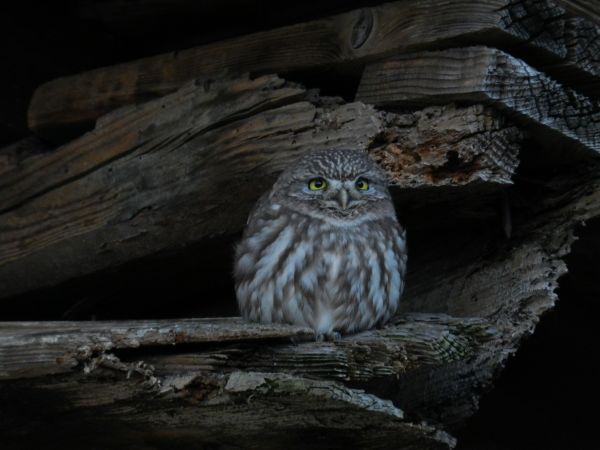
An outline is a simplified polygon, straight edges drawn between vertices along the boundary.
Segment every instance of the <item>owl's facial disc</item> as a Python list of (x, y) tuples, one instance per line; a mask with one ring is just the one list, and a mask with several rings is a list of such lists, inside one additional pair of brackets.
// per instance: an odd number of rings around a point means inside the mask
[(306, 200), (317, 201), (322, 208), (336, 211), (341, 214), (352, 214), (355, 209), (373, 199), (374, 189), (369, 185), (369, 181), (365, 177), (360, 177), (354, 180), (343, 180), (327, 179), (319, 177), (309, 179), (303, 191), (308, 195)]

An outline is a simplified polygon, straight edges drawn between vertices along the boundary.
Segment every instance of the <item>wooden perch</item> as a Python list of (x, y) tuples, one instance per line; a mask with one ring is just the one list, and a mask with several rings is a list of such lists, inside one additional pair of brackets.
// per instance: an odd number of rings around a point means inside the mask
[[(260, 435), (252, 436), (251, 414), (258, 415), (257, 424), (271, 423), (272, 448), (276, 448), (292, 429), (296, 433), (314, 428), (313, 413), (322, 424), (324, 441), (337, 448), (330, 440), (342, 430), (368, 447), (382, 448), (393, 442), (399, 449), (416, 445), (421, 448), (448, 448), (454, 444), (451, 437), (431, 427), (407, 423), (403, 420), (403, 412), (388, 401), (356, 389), (377, 386), (378, 395), (394, 393), (398, 376), (426, 367), (444, 366), (468, 361), (495, 337), (493, 328), (481, 319), (455, 319), (443, 315), (410, 315), (383, 329), (366, 332), (334, 342), (307, 342), (290, 345), (280, 338), (302, 337), (306, 330), (291, 327), (244, 324), (237, 319), (112, 323), (0, 323), (0, 379), (17, 379), (0, 384), (0, 398), (4, 403), (19, 392), (29, 396), (39, 410), (52, 410), (59, 396), (67, 406), (57, 413), (74, 430), (101, 426), (108, 416), (135, 428), (139, 437), (154, 439), (157, 422), (161, 424), (162, 434), (204, 442), (214, 440), (225, 442), (245, 429), (252, 439), (261, 440)], [(0, 427), (3, 442), (11, 442), (11, 429)], [(296, 417), (295, 423), (275, 419), (283, 408), (287, 417)], [(232, 419), (232, 413), (238, 418), (234, 428), (217, 426)], [(164, 423), (162, 418), (177, 404), (177, 414)], [(130, 437), (113, 423), (110, 428), (119, 430), (119, 442)], [(348, 417), (337, 425), (331, 423), (336, 414)], [(124, 408), (133, 411), (123, 418), (119, 411)], [(306, 444), (301, 439), (292, 449)], [(134, 348), (136, 355), (123, 351)], [(2, 417), (2, 424), (12, 419)], [(377, 434), (377, 439), (367, 444)]]
[[(475, 353), (479, 346), (493, 338), (495, 330), (483, 320), (473, 319), (456, 320), (444, 315), (423, 315), (413, 314), (397, 320), (386, 328), (367, 332), (335, 342), (315, 342), (313, 329), (274, 324), (264, 325), (247, 323), (238, 318), (208, 319), (187, 319), (152, 321), (86, 322), (0, 322), (0, 380), (38, 377), (48, 374), (72, 373), (79, 364), (90, 364), (100, 354), (139, 349), (145, 356), (145, 360), (155, 366), (162, 376), (201, 370), (216, 372), (236, 370), (263, 371), (279, 371), (363, 384), (378, 379), (397, 376), (424, 365), (441, 365), (468, 357)], [(170, 354), (153, 356), (152, 351), (160, 347), (167, 347)], [(196, 349), (195, 353), (180, 354), (180, 345)], [(281, 346), (282, 342), (295, 341), (294, 345)], [(280, 342), (279, 346), (269, 345), (269, 341)], [(260, 347), (250, 347), (251, 343), (261, 343)], [(198, 353), (200, 344), (207, 349)]]
[(0, 185), (0, 298), (53, 284), (165, 250), (178, 248), (210, 236), (240, 230), (252, 205), (283, 168), (305, 151), (327, 148), (370, 148), (396, 185), (410, 187), (465, 186), (473, 184), (494, 189), (508, 185), (516, 168), (520, 132), (492, 110), (481, 106), (432, 108), (409, 114), (385, 113), (360, 103), (345, 104), (312, 94), (273, 75), (252, 80), (244, 79), (210, 83), (191, 83), (172, 95), (138, 106), (117, 111), (101, 119), (94, 131), (40, 158), (26, 159), (4, 172)]
[(534, 126), (543, 133), (552, 133), (557, 138), (563, 137), (596, 155), (600, 150), (600, 103), (583, 96), (570, 88), (563, 86), (519, 60), (501, 51), (484, 47), (472, 47), (432, 52), (424, 52), (404, 55), (368, 66), (365, 70), (356, 96), (357, 100), (380, 106), (427, 104), (442, 104), (456, 100), (489, 103)]
[[(245, 324), (236, 319), (128, 322), (0, 324), (0, 400), (5, 404), (23, 398), (71, 430), (81, 430), (83, 434), (110, 427), (105, 446), (130, 440), (151, 441), (160, 449), (177, 442), (216, 442), (227, 448), (244, 434), (250, 442), (259, 442), (265, 421), (273, 422), (269, 442), (279, 446), (293, 429), (294, 436), (321, 423), (324, 447), (339, 439), (339, 430), (354, 440), (365, 435), (378, 436), (376, 448), (385, 448), (391, 441), (402, 447), (406, 436), (419, 448), (451, 446), (452, 439), (430, 427), (420, 428), (401, 419), (404, 413), (452, 427), (461, 423), (475, 411), (478, 399), (525, 336), (532, 332), (541, 315), (555, 304), (558, 278), (567, 270), (563, 260), (575, 238), (572, 229), (583, 221), (600, 216), (600, 180), (592, 171), (578, 175), (577, 180), (560, 175), (548, 182), (555, 194), (534, 199), (517, 214), (515, 235), (509, 243), (497, 243), (491, 234), (469, 235), (472, 251), (456, 254), (451, 246), (432, 255), (414, 255), (421, 273), (412, 273), (401, 308), (408, 310), (445, 310), (454, 314), (412, 314), (401, 316), (385, 328), (343, 338), (337, 342), (289, 342), (289, 336), (310, 336), (310, 330)], [(24, 420), (12, 414), (1, 419), (0, 434), (9, 447), (21, 441), (12, 424)], [(375, 409), (389, 415), (377, 423), (365, 417)], [(34, 421), (25, 427), (34, 437), (39, 423)], [(347, 419), (331, 424), (341, 413)], [(83, 439), (77, 431), (68, 439)], [(272, 414), (287, 417), (278, 422)], [(223, 427), (227, 423), (236, 423), (237, 427)], [(456, 246), (465, 246), (456, 236)], [(285, 420), (294, 416), (293, 426)]]
[[(28, 433), (27, 443), (37, 443), (36, 448), (45, 448), (50, 438), (69, 448), (85, 448), (92, 438), (95, 446), (107, 448), (167, 449), (177, 443), (178, 448), (215, 447), (226, 449), (242, 448), (271, 449), (304, 449), (309, 441), (311, 449), (344, 449), (354, 446), (367, 449), (395, 448), (402, 449), (450, 449), (456, 441), (446, 433), (426, 424), (413, 424), (403, 419), (403, 413), (390, 402), (334, 382), (314, 380), (283, 374), (247, 372), (235, 372), (221, 377), (200, 376), (177, 384), (178, 391), (149, 396), (147, 387), (145, 392), (137, 376), (126, 379), (124, 375), (98, 374), (74, 380), (30, 390), (31, 399), (39, 408), (41, 419), (60, 420), (61, 427), (50, 429), (41, 437), (39, 433)], [(5, 415), (3, 410), (0, 414), (3, 426), (0, 431), (5, 449), (20, 449), (24, 439), (17, 430), (35, 432), (40, 422), (29, 422), (23, 427), (20, 414)], [(0, 385), (0, 398), (4, 404), (15, 401), (14, 392)], [(71, 401), (60, 407), (48, 397), (60, 398), (65, 395)]]
[(292, 338), (301, 339), (315, 338), (312, 329), (280, 325), (254, 325), (246, 323), (239, 319), (180, 319), (175, 322), (163, 321), (111, 322), (102, 321), (94, 322), (0, 322), (0, 379), (22, 378), (69, 372), (80, 363), (93, 355), (110, 351), (143, 347), (171, 346), (189, 344), (225, 343), (230, 342)]
[(600, 70), (597, 57), (597, 27), (584, 20), (565, 22), (562, 9), (550, 0), (490, 0), (475, 3), (453, 0), (442, 2), (413, 0), (392, 3), (353, 11), (329, 18), (289, 26), (176, 52), (169, 53), (50, 81), (37, 89), (32, 99), (28, 115), (29, 129), (49, 139), (91, 128), (95, 119), (115, 108), (173, 92), (191, 79), (213, 77), (220, 73), (284, 73), (360, 65), (375, 59), (408, 51), (447, 47), (460, 43), (469, 45), (480, 44), (524, 50), (549, 71), (557, 69), (561, 77), (578, 80), (579, 88), (597, 91)]

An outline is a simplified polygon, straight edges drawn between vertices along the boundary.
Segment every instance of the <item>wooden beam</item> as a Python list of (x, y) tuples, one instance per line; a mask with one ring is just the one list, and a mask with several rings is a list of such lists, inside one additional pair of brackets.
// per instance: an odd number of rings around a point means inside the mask
[[(52, 374), (77, 372), (80, 365), (98, 365), (98, 355), (136, 349), (138, 359), (143, 354), (144, 362), (154, 365), (156, 375), (167, 376), (199, 370), (217, 372), (237, 370), (260, 371), (280, 371), (341, 381), (365, 384), (380, 378), (393, 377), (422, 366), (446, 364), (472, 355), (494, 336), (494, 329), (483, 319), (453, 319), (447, 315), (407, 315), (381, 330), (375, 330), (344, 338), (337, 342), (315, 342), (313, 329), (286, 325), (246, 323), (239, 318), (205, 319), (186, 319), (151, 321), (38, 322), (0, 322), (0, 380), (31, 378)], [(159, 346), (169, 351), (164, 354), (153, 354)], [(249, 344), (260, 342), (260, 348), (253, 348)], [(377, 348), (383, 348), (385, 352), (377, 352)]]
[(569, 14), (582, 17), (597, 25), (600, 25), (600, 6), (597, 1), (593, 0), (556, 0), (558, 4), (562, 6)]
[(497, 190), (509, 184), (518, 162), (520, 133), (492, 110), (478, 106), (459, 108), (451, 106), (402, 115), (379, 112), (361, 103), (344, 104), (312, 95), (308, 102), (309, 93), (272, 75), (252, 80), (244, 79), (203, 84), (192, 83), (175, 93), (140, 106), (120, 110), (102, 119), (94, 131), (40, 159), (26, 160), (9, 170), (0, 183), (0, 297), (6, 297), (73, 278), (166, 250), (177, 249), (211, 236), (240, 231), (254, 202), (284, 168), (305, 151), (330, 148), (370, 148), (396, 185), (408, 187), (455, 187), (476, 185)]
[[(85, 448), (91, 444), (105, 448), (126, 448), (144, 450), (167, 450), (176, 443), (178, 448), (217, 448), (305, 449), (308, 441), (314, 449), (345, 449), (353, 446), (366, 449), (396, 448), (401, 449), (448, 450), (454, 447), (456, 440), (441, 430), (426, 424), (415, 424), (403, 418), (403, 412), (390, 402), (331, 381), (314, 380), (285, 374), (249, 372), (236, 372), (220, 377), (207, 376), (200, 373), (184, 382), (179, 380), (177, 392), (161, 393), (141, 382), (139, 374), (128, 377), (121, 373), (99, 369), (77, 380), (50, 379), (46, 385), (31, 386), (0, 383), (0, 400), (3, 404), (20, 405), (25, 397), (29, 408), (1, 408), (0, 413), (0, 434), (5, 450), (21, 449), (24, 445), (47, 449), (48, 441), (61, 443), (61, 448)], [(30, 420), (31, 415), (22, 412), (34, 409), (37, 420)], [(48, 428), (47, 423), (62, 425)]]
[[(560, 9), (550, 0), (538, 1), (488, 0), (484, 2), (453, 0), (440, 3), (434, 0), (412, 0), (392, 3), (358, 10), (328, 18), (281, 28), (99, 69), (50, 81), (38, 88), (33, 96), (28, 115), (30, 129), (49, 139), (64, 137), (91, 125), (96, 118), (116, 108), (172, 92), (191, 79), (217, 77), (224, 73), (250, 72), (254, 74), (302, 72), (308, 70), (361, 65), (372, 60), (404, 52), (424, 49), (449, 47), (458, 43), (470, 45), (480, 44), (519, 49), (549, 69), (560, 65), (560, 73), (568, 78), (577, 77), (581, 89), (597, 89), (600, 72), (594, 52), (596, 48), (594, 34), (574, 32), (582, 42), (573, 58), (569, 31)], [(589, 25), (572, 22), (570, 26), (581, 26), (589, 30)]]
[[(319, 403), (319, 410), (326, 406), (328, 389), (332, 389), (350, 403), (339, 407), (338, 414), (357, 414), (352, 405), (362, 404), (371, 412), (393, 411), (397, 419), (403, 419), (403, 412), (384, 399), (395, 392), (398, 377), (419, 369), (465, 364), (498, 338), (492, 326), (482, 319), (455, 319), (446, 315), (414, 314), (400, 318), (383, 329), (368, 331), (333, 342), (315, 342), (311, 329), (308, 341), (300, 342), (306, 330), (297, 327), (245, 324), (238, 319), (108, 322), (73, 322), (1, 323), (0, 329), (0, 397), (5, 403), (11, 395), (39, 392), (34, 397), (42, 410), (55, 411), (57, 397), (68, 407), (60, 411), (56, 419), (64, 423), (74, 417), (81, 427), (100, 426), (98, 419), (107, 415), (96, 413), (107, 406), (117, 422), (107, 426), (115, 432), (115, 439), (127, 439), (128, 435), (117, 424), (124, 419), (114, 407), (122, 408), (126, 405), (162, 416), (164, 407), (177, 405), (177, 412), (172, 418), (172, 424), (184, 429), (192, 418), (187, 407), (194, 403), (194, 417), (213, 414), (213, 421), (194, 420), (198, 429), (196, 439), (206, 439), (204, 428), (229, 417), (228, 404), (240, 404), (237, 394), (245, 393), (253, 399), (245, 404), (257, 413), (257, 402), (265, 393), (264, 378), (282, 395), (291, 387), (285, 380), (302, 378), (317, 397), (325, 396)], [(302, 402), (293, 409), (298, 416), (310, 415), (313, 408)], [(124, 421), (138, 424), (145, 434), (153, 432), (133, 415)], [(291, 405), (286, 400), (273, 403), (277, 411), (289, 411)], [(284, 398), (298, 399), (302, 391), (293, 388)], [(213, 435), (224, 440), (230, 433), (222, 429)], [(11, 427), (0, 430), (6, 441), (11, 435)], [(236, 428), (248, 426), (244, 418)], [(251, 381), (256, 373), (261, 374), (260, 380)], [(290, 346), (289, 337), (295, 337), (296, 343)], [(293, 430), (304, 427), (298, 422)], [(427, 428), (429, 436), (435, 429)]]
[(81, 363), (95, 355), (110, 351), (144, 347), (170, 346), (188, 344), (201, 344), (238, 342), (243, 341), (250, 342), (255, 340), (266, 341), (276, 339), (314, 339), (313, 329), (275, 324), (269, 325), (250, 324), (235, 318), (225, 319), (186, 319), (155, 321), (112, 322), (104, 321), (82, 322), (0, 322), (0, 380), (6, 379), (36, 377), (44, 375), (70, 372)]
[[(225, 442), (232, 437), (224, 423), (238, 423), (243, 428), (273, 420), (262, 408), (263, 395), (275, 394), (268, 405), (281, 416), (292, 412), (296, 424), (274, 429), (277, 444), (283, 434), (313, 426), (315, 397), (308, 403), (301, 400), (304, 394), (286, 380), (312, 380), (308, 390), (314, 394), (335, 391), (348, 401), (334, 412), (364, 419), (353, 407), (368, 398), (368, 404), (388, 411), (386, 399), (393, 399), (397, 418), (407, 415), (453, 426), (461, 423), (477, 408), (477, 400), (524, 338), (532, 332), (539, 319), (556, 301), (558, 280), (566, 271), (565, 258), (576, 238), (572, 230), (582, 222), (600, 217), (600, 183), (595, 166), (573, 178), (571, 174), (559, 174), (546, 181), (549, 192), (539, 188), (536, 195), (515, 211), (515, 232), (509, 243), (499, 243), (492, 232), (464, 233), (470, 240), (470, 251), (455, 252), (451, 245), (441, 250), (431, 235), (430, 256), (414, 247), (415, 260), (430, 257), (433, 264), (417, 263), (423, 272), (409, 283), (401, 308), (423, 312), (400, 317), (384, 328), (346, 337), (337, 342), (301, 342), (290, 346), (288, 336), (306, 333), (302, 329), (282, 328), (264, 333), (260, 326), (239, 323), (237, 319), (194, 321), (98, 323), (3, 323), (0, 333), (0, 364), (6, 379), (0, 383), (0, 399), (5, 405), (27, 397), (30, 407), (45, 412), (68, 429), (83, 430), (78, 439), (94, 430), (109, 429), (109, 442), (150, 439), (155, 444), (161, 437), (172, 446), (172, 439)], [(23, 444), (23, 436), (14, 425), (22, 420), (12, 409), (0, 419), (3, 443)], [(61, 356), (76, 355), (77, 365), (63, 366)], [(328, 399), (317, 420), (330, 421)], [(28, 431), (36, 431), (40, 421), (26, 421)], [(177, 341), (182, 328), (190, 332), (183, 343)], [(38, 360), (39, 353), (53, 354), (54, 359)], [(27, 442), (34, 442), (39, 433), (28, 433)], [(454, 317), (426, 310), (451, 311)], [(258, 442), (265, 435), (246, 433)], [(397, 434), (379, 434), (387, 439), (398, 439)], [(455, 246), (465, 245), (454, 235)], [(156, 433), (158, 422), (165, 434)], [(384, 432), (390, 423), (383, 421)]]
[(471, 47), (431, 52), (412, 53), (369, 65), (365, 70), (356, 96), (357, 100), (383, 107), (429, 104), (443, 104), (451, 101), (472, 102), (484, 102), (499, 108), (515, 118), (533, 126), (544, 134), (550, 133), (557, 138), (561, 138), (596, 155), (600, 152), (600, 103), (582, 95), (570, 88), (563, 86), (520, 60), (499, 50), (483, 47)]

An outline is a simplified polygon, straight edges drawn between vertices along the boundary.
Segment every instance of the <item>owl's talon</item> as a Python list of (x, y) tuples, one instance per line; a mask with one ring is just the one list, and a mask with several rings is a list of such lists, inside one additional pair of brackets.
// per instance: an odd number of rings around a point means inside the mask
[(323, 333), (315, 333), (315, 341), (318, 342), (338, 342), (342, 337), (341, 333), (336, 331), (331, 331), (333, 332)]
[(341, 333), (336, 331), (331, 331), (333, 332), (327, 333), (325, 335), (325, 340), (331, 342), (336, 342), (340, 341), (342, 337)]

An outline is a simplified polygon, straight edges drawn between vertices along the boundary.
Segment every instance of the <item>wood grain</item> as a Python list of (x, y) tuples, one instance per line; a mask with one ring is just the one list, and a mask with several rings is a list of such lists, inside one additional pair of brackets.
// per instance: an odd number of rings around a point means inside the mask
[(562, 85), (518, 59), (499, 50), (482, 47), (471, 47), (433, 52), (423, 52), (404, 55), (368, 66), (365, 70), (356, 96), (357, 100), (384, 107), (429, 103), (442, 104), (452, 101), (486, 102), (508, 113), (515, 118), (533, 126), (541, 133), (550, 133), (556, 138), (565, 140), (596, 155), (600, 150), (600, 103), (582, 95), (570, 88)]
[(102, 119), (94, 131), (30, 163), (26, 159), (5, 172), (0, 193), (0, 287), (1, 298), (119, 265), (133, 259), (183, 247), (211, 236), (240, 231), (255, 200), (294, 159), (307, 151), (330, 148), (368, 148), (387, 170), (394, 185), (410, 187), (456, 187), (473, 185), (498, 189), (508, 185), (517, 166), (520, 132), (487, 107), (474, 106), (468, 108), (444, 107), (402, 115), (386, 113), (360, 103), (345, 103), (316, 96), (273, 75), (259, 78), (216, 82), (210, 85), (192, 83), (173, 94), (144, 105), (120, 110)]
[(91, 357), (105, 352), (142, 347), (171, 346), (189, 344), (225, 343), (256, 340), (265, 341), (276, 339), (314, 339), (313, 329), (275, 324), (269, 325), (249, 324), (238, 318), (225, 319), (186, 319), (155, 321), (111, 322), (105, 321), (83, 322), (0, 322), (0, 379), (23, 378), (70, 372), (81, 363)]
[[(293, 415), (295, 425), (275, 426), (272, 437), (278, 445), (289, 430), (314, 429), (314, 414), (333, 433), (327, 392), (339, 393), (347, 401), (334, 412), (366, 420), (354, 407), (361, 405), (392, 412), (398, 420), (405, 414), (453, 427), (459, 425), (477, 409), (477, 401), (525, 337), (532, 333), (541, 316), (554, 305), (559, 277), (567, 271), (564, 260), (576, 238), (572, 230), (582, 222), (600, 217), (600, 180), (595, 166), (574, 178), (568, 174), (558, 174), (546, 181), (552, 195), (542, 192), (515, 216), (516, 233), (509, 242), (471, 240), (471, 250), (451, 257), (438, 251), (432, 256), (439, 264), (423, 265), (422, 282), (414, 277), (403, 299), (403, 308), (423, 312), (401, 316), (384, 328), (350, 336), (336, 342), (299, 342), (289, 345), (289, 336), (307, 336), (309, 330), (241, 324), (238, 319), (104, 323), (3, 323), (0, 328), (0, 365), (5, 380), (0, 383), (0, 399), (6, 404), (25, 398), (72, 430), (111, 429), (109, 440), (149, 439), (171, 445), (174, 439), (222, 443), (227, 448), (228, 439), (238, 439), (222, 424), (235, 422), (256, 445), (264, 434), (252, 432), (272, 418), (267, 411)], [(0, 435), (14, 447), (23, 442), (14, 425), (23, 419), (12, 415), (2, 417)], [(400, 439), (387, 422), (367, 426), (378, 435), (377, 445), (384, 448), (388, 439)], [(309, 404), (303, 401), (306, 393), (327, 395), (315, 413), (315, 396)], [(38, 431), (39, 422), (33, 421), (20, 430)], [(290, 380), (313, 380), (299, 385), (286, 383)], [(269, 396), (268, 409), (262, 409), (264, 395)], [(427, 437), (439, 436), (434, 429), (428, 428)], [(27, 442), (34, 442), (37, 433), (30, 433)], [(359, 438), (343, 426), (343, 433)], [(178, 343), (182, 329), (186, 338)], [(358, 425), (353, 425), (361, 433), (367, 432)], [(441, 309), (456, 315), (440, 314)], [(392, 410), (388, 398), (396, 405)]]
[(594, 0), (556, 0), (558, 4), (564, 7), (570, 14), (583, 17), (587, 19), (593, 23), (600, 25), (600, 5)]
[[(550, 0), (489, 0), (482, 2), (451, 0), (440, 3), (434, 0), (418, 1), (396, 2), (350, 12), (324, 19), (289, 26), (175, 52), (168, 53), (53, 80), (39, 87), (33, 96), (28, 115), (30, 129), (49, 139), (63, 139), (65, 134), (71, 136), (86, 126), (90, 128), (96, 118), (118, 107), (142, 101), (172, 92), (191, 79), (220, 77), (224, 73), (249, 72), (253, 74), (303, 72), (316, 69), (346, 68), (403, 52), (465, 44), (482, 44), (510, 48), (530, 56), (549, 70), (559, 66), (561, 76), (579, 79), (580, 88), (597, 90), (599, 65), (595, 55), (597, 30), (592, 33), (569, 31), (562, 16), (564, 11)], [(572, 21), (570, 26), (596, 30), (593, 24)], [(569, 36), (578, 35), (582, 43), (574, 51)]]
[[(328, 379), (358, 383), (366, 383), (380, 378), (393, 377), (422, 366), (444, 364), (470, 356), (494, 336), (494, 331), (485, 320), (471, 319), (461, 320), (442, 315), (417, 315), (399, 318), (385, 329), (366, 332), (333, 342), (314, 342), (314, 331), (309, 328), (277, 324), (255, 324), (245, 322), (239, 318), (187, 319), (148, 321), (38, 322), (0, 322), (0, 380), (31, 378), (52, 374), (78, 372), (80, 365), (92, 364), (99, 355), (134, 349), (159, 371), (154, 373), (166, 376), (201, 370), (219, 373), (236, 370), (296, 373)], [(168, 350), (165, 355), (153, 354), (159, 347)], [(252, 343), (260, 343), (259, 348), (251, 347)]]
[[(22, 449), (24, 443), (43, 449), (51, 448), (49, 442), (59, 442), (63, 448), (123, 448), (141, 450), (178, 448), (263, 449), (304, 449), (309, 439), (311, 449), (345, 449), (353, 447), (368, 449), (396, 448), (403, 449), (446, 450), (454, 447), (456, 440), (441, 430), (426, 424), (416, 424), (404, 419), (402, 411), (390, 402), (356, 389), (349, 388), (336, 382), (310, 379), (284, 374), (252, 372), (236, 372), (220, 377), (200, 374), (177, 383), (178, 391), (161, 393), (143, 384), (139, 374), (128, 377), (115, 371), (98, 369), (91, 374), (77, 380), (67, 380), (36, 387), (0, 385), (0, 400), (5, 404), (19, 402), (15, 395), (27, 392), (30, 406), (39, 412), (36, 421), (26, 420), (20, 408), (8, 415), (6, 409), (0, 410), (0, 435), (5, 449)], [(61, 423), (60, 427), (45, 427), (49, 423)]]

